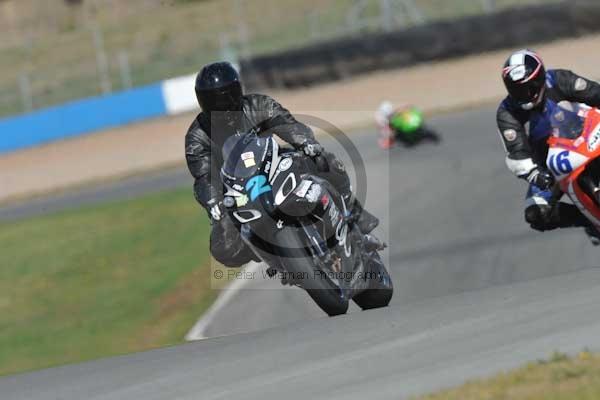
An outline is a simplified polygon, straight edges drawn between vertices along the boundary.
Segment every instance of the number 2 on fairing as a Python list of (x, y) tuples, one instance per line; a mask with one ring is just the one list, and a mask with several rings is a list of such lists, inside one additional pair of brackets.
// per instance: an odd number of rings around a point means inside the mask
[(551, 169), (553, 173), (557, 176), (570, 173), (573, 169), (569, 159), (569, 151), (562, 151), (557, 156), (553, 155), (549, 157), (548, 164), (549, 168)]
[(246, 190), (249, 191), (251, 201), (253, 201), (257, 198), (264, 193), (271, 191), (271, 186), (267, 184), (267, 178), (263, 175), (257, 175), (249, 180), (246, 185)]

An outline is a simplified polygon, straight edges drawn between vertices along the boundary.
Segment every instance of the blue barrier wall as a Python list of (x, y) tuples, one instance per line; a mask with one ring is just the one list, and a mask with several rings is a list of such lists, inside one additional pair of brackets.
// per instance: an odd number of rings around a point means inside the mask
[(0, 154), (27, 147), (38, 145), (42, 143), (70, 137), (85, 133), (122, 125), (154, 117), (162, 116), (167, 114), (161, 83), (133, 89), (109, 95), (81, 100), (23, 115), (0, 119)]

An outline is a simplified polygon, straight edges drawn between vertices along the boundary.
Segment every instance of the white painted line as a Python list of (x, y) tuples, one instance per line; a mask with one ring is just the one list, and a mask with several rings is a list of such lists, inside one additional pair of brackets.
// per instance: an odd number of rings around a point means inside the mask
[[(214, 320), (219, 312), (233, 299), (237, 292), (241, 290), (245, 286), (253, 280), (248, 279), (237, 279), (222, 291), (216, 300), (190, 330), (185, 337), (185, 341), (192, 341), (206, 339), (205, 332), (208, 327)], [(261, 263), (251, 262), (242, 268), (246, 271), (253, 275), (260, 270)]]

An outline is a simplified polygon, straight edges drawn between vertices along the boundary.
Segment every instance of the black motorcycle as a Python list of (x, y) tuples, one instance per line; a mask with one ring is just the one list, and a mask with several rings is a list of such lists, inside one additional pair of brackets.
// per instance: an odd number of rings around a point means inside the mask
[(324, 312), (332, 316), (346, 313), (351, 298), (363, 309), (386, 307), (391, 300), (393, 289), (391, 278), (378, 253), (382, 247), (380, 242), (372, 236), (363, 234), (348, 211), (344, 200), (330, 183), (315, 175), (315, 161), (298, 152), (280, 147), (271, 136), (260, 137), (251, 133), (230, 137), (223, 147), (223, 166), (221, 170), (221, 179), (225, 187), (224, 205), (229, 211), (230, 216), (239, 226), (242, 238), (258, 257), (266, 263), (271, 276), (278, 275), (283, 283), (298, 286), (304, 289)]

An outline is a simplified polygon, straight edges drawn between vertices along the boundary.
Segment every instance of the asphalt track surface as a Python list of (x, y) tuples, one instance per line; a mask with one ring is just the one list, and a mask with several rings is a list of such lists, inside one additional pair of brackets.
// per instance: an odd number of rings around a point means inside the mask
[[(368, 184), (367, 207), (383, 218), (378, 234), (390, 243), (390, 249), (384, 253), (395, 283), (395, 295), (389, 308), (364, 312), (353, 309), (346, 317), (326, 318), (300, 289), (283, 287), (274, 281), (249, 280), (218, 313), (205, 332), (207, 336), (221, 336), (179, 346), (1, 378), (1, 399), (279, 399), (399, 399), (460, 383), (469, 378), (483, 376), (549, 355), (554, 350), (574, 352), (583, 348), (600, 349), (600, 271), (597, 255), (600, 249), (592, 247), (581, 230), (565, 230), (542, 234), (531, 231), (522, 221), (524, 184), (512, 177), (504, 165), (500, 141), (495, 131), (493, 110), (488, 108), (435, 117), (430, 123), (445, 137), (443, 143), (410, 149), (396, 148), (387, 155), (377, 148), (371, 131), (351, 135), (367, 166)], [(77, 201), (67, 195), (47, 209), (88, 202), (131, 196), (160, 189), (159, 181), (167, 186), (189, 182), (179, 169), (161, 177), (155, 176), (112, 188), (97, 188), (99, 196), (85, 195)], [(23, 203), (18, 211), (21, 218), (28, 214)], [(331, 141), (325, 141), (328, 148), (336, 148)]]

